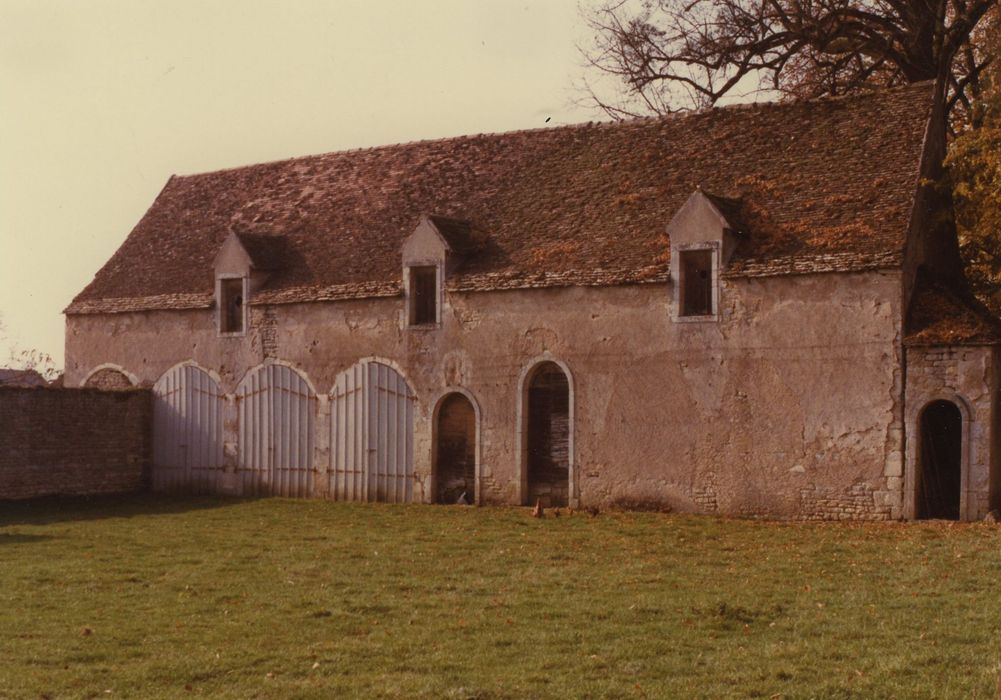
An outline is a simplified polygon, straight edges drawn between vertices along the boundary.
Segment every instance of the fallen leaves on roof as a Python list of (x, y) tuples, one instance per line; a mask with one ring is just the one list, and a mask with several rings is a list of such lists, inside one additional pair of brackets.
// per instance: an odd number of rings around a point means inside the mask
[[(664, 234), (668, 221), (698, 186), (711, 193), (747, 228), (725, 274), (729, 276), (865, 270), (899, 266), (918, 180), (923, 139), (931, 107), (931, 88), (923, 84), (846, 98), (728, 107), (676, 116), (444, 139), (325, 154), (171, 179), (123, 244), (67, 309), (67, 313), (98, 313), (145, 308), (203, 308), (213, 294), (215, 255), (230, 231), (247, 237), (255, 260), (274, 269), (254, 303), (309, 301), (398, 293), (402, 278), (400, 247), (423, 215), (434, 215), (454, 241), (475, 230), (475, 240), (448, 281), (449, 289), (466, 291), (545, 286), (626, 284), (667, 280), (669, 260)], [(272, 249), (269, 237), (283, 241)]]

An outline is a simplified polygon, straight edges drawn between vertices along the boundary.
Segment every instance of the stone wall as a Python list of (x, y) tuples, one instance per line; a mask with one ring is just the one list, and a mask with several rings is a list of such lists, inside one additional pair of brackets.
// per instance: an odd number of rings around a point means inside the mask
[(144, 486), (144, 471), (150, 455), (151, 396), (149, 390), (103, 391), (94, 389), (0, 388), (0, 499), (20, 499), (52, 495), (86, 495), (138, 491)]
[(906, 462), (907, 469), (903, 479), (903, 516), (913, 518), (915, 511), (916, 483), (915, 476), (920, 466), (920, 415), (925, 406), (936, 400), (950, 401), (959, 409), (963, 419), (962, 481), (960, 518), (966, 520), (979, 520), (993, 507), (991, 490), (997, 490), (999, 481), (997, 453), (991, 446), (999, 439), (995, 431), (999, 362), (992, 347), (983, 346), (918, 346), (907, 348), (906, 411), (906, 427), (908, 434)]
[[(413, 449), (418, 478), (427, 482), (432, 468), (432, 413), (438, 396), (460, 388), (470, 393), (480, 410), (479, 480), (481, 503), (525, 502), (524, 380), (541, 361), (557, 361), (569, 371), (571, 400), (570, 500), (584, 507), (626, 503), (662, 504), (673, 509), (773, 517), (880, 518), (900, 513), (901, 484), (890, 485), (887, 477), (903, 473), (903, 370), (899, 272), (722, 279), (718, 320), (695, 323), (671, 322), (671, 284), (557, 288), (445, 294), (440, 328), (408, 329), (403, 297), (250, 307), (250, 326), (245, 337), (219, 337), (211, 309), (67, 316), (67, 383), (78, 384), (97, 366), (112, 362), (150, 386), (177, 362), (192, 361), (218, 377), (223, 392), (231, 397), (247, 372), (274, 358), (289, 362), (309, 378), (323, 398), (339, 374), (363, 358), (379, 358), (401, 370), (417, 397)], [(320, 439), (313, 463), (322, 474), (331, 461)]]
[(801, 511), (803, 519), (812, 520), (886, 520), (896, 516), (899, 511), (894, 500), (880, 499), (874, 498), (874, 492), (868, 484), (862, 482), (853, 484), (845, 488), (827, 488), (816, 486), (806, 488), (801, 491)]

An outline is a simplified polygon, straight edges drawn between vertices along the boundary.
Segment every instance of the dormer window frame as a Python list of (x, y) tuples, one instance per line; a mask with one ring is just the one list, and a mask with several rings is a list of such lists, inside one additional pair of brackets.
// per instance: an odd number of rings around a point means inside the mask
[[(405, 325), (408, 330), (419, 331), (432, 331), (442, 328), (442, 317), (444, 302), (444, 287), (445, 265), (443, 260), (410, 260), (404, 268), (405, 310)], [(435, 269), (434, 322), (415, 323), (416, 304), (413, 269), (431, 268)]]
[[(249, 309), (250, 279), (248, 275), (237, 273), (219, 273), (216, 277), (216, 325), (218, 337), (226, 338), (245, 337), (249, 328)], [(237, 331), (225, 331), (226, 300), (224, 297), (223, 280), (241, 279), (241, 328)]]
[[(671, 265), (672, 292), (671, 311), (672, 321), (678, 323), (712, 323), (720, 321), (720, 274), (721, 242), (711, 240), (672, 246)], [(711, 314), (696, 314), (688, 315), (684, 314), (684, 295), (685, 283), (682, 256), (685, 252), (710, 251), (710, 302)]]

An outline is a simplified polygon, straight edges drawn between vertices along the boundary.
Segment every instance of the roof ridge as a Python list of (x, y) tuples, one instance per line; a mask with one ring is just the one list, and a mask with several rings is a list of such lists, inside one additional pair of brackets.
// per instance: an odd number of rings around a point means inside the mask
[(257, 162), (186, 174), (172, 174), (169, 179), (187, 180), (207, 176), (267, 166), (276, 166), (339, 155), (375, 152), (437, 143), (468, 141), (487, 138), (594, 128), (599, 129), (645, 124), (657, 121), (675, 121), (713, 113), (728, 111), (783, 109), (806, 104), (822, 104), (865, 99), (877, 94), (887, 94), (927, 88), (935, 83), (932, 79), (908, 84), (881, 88), (873, 88), (860, 92), (842, 95), (828, 95), (819, 97), (753, 101), (678, 111), (659, 115), (640, 116), (619, 120), (577, 122), (552, 126), (532, 127), (507, 131), (482, 132), (413, 140), (343, 149)]

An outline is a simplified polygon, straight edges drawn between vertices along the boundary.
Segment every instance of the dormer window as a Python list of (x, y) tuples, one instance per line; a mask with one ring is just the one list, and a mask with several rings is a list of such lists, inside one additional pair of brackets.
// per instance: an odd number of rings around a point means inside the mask
[(709, 316), (714, 314), (713, 301), (713, 283), (712, 264), (713, 250), (709, 249), (680, 251), (680, 270), (681, 278), (679, 289), (681, 296), (679, 308), (681, 316), (687, 317), (698, 316)]
[(409, 294), (410, 310), (409, 317), (411, 326), (432, 325), (438, 323), (438, 268), (434, 266), (414, 266), (409, 268)]
[(245, 278), (221, 278), (219, 282), (219, 329), (221, 333), (243, 334), (245, 327)]
[(244, 234), (231, 232), (219, 248), (214, 263), (216, 285), (215, 297), (217, 313), (217, 327), (219, 335), (244, 336), (250, 324), (248, 304), (251, 299), (266, 283), (272, 271), (279, 269), (287, 253), (286, 240), (281, 236), (273, 235)]
[(720, 320), (721, 274), (728, 264), (745, 230), (739, 226), (741, 203), (737, 200), (716, 196), (697, 189), (674, 216), (666, 228), (670, 243), (671, 309), (672, 322), (715, 322)]
[(430, 330), (440, 328), (449, 314), (448, 300), (445, 294), (446, 280), (457, 271), (467, 256), (474, 254), (484, 240), (484, 234), (467, 221), (432, 215), (422, 215), (414, 230), (404, 241), (401, 251), (405, 297), (399, 318), (402, 328)]

